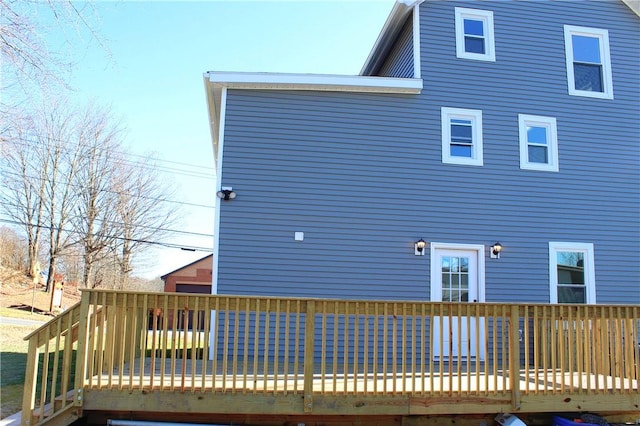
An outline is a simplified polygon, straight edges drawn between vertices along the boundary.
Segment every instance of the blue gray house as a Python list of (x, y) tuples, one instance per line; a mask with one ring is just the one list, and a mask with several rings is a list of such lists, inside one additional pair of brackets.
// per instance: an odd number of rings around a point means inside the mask
[(343, 76), (207, 72), (205, 82), (219, 184), (215, 220), (213, 293), (365, 299), (477, 302), (594, 303), (640, 303), (640, 17), (633, 3), (621, 1), (404, 1), (396, 3), (359, 76)]

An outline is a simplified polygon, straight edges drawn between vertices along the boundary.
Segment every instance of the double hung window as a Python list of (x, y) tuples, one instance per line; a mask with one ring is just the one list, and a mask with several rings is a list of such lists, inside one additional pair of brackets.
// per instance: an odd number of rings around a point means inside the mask
[(550, 291), (550, 303), (559, 303), (595, 304), (595, 287), (594, 254), (593, 244), (584, 243), (549, 242)]
[(463, 109), (442, 107), (441, 111), (442, 133), (442, 159), (443, 163), (474, 165), (480, 166), (483, 165), (482, 131), (482, 110), (477, 110)]
[(565, 25), (564, 29), (568, 90), (570, 95), (613, 99), (612, 77), (608, 35), (608, 31), (604, 29), (591, 28)]
[(484, 10), (471, 9), (456, 7), (455, 12), (456, 42), (456, 56), (460, 58), (489, 61), (495, 61), (495, 50), (493, 16), (493, 12)]
[(558, 160), (557, 126), (555, 117), (534, 116), (532, 115), (519, 114), (520, 169), (526, 169), (548, 171), (559, 171)]

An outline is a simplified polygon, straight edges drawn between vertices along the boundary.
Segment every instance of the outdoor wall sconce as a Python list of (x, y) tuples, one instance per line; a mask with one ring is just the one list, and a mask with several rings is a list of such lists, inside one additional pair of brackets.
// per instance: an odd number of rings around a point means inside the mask
[(503, 246), (498, 241), (491, 246), (491, 258), (495, 258), (499, 259), (500, 258), (500, 254), (503, 248)]
[(424, 256), (425, 252), (426, 243), (421, 237), (421, 239), (414, 243), (414, 254), (417, 256)]
[(233, 191), (231, 187), (224, 187), (219, 191), (217, 193), (218, 198), (222, 199), (226, 201), (236, 198), (237, 194)]

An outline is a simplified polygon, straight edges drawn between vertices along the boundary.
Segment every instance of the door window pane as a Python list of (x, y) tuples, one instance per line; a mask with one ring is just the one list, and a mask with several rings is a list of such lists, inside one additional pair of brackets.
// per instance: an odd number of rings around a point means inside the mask
[(441, 259), (442, 279), (442, 300), (452, 302), (468, 302), (469, 280), (469, 259), (466, 257), (446, 256)]
[(459, 258), (455, 257), (451, 257), (451, 271), (454, 272), (458, 272)]

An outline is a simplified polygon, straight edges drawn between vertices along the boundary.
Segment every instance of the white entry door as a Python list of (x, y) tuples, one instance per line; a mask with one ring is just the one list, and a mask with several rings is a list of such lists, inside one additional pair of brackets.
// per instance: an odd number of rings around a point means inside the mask
[[(483, 259), (484, 251), (482, 246), (432, 245), (431, 274), (431, 301), (466, 303), (477, 303), (484, 299), (484, 293), (482, 288), (484, 263)], [(434, 318), (433, 337), (433, 356), (437, 359), (450, 358), (477, 358), (484, 359), (484, 321), (464, 316)]]

